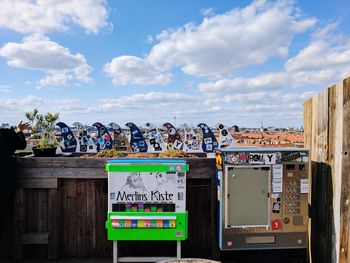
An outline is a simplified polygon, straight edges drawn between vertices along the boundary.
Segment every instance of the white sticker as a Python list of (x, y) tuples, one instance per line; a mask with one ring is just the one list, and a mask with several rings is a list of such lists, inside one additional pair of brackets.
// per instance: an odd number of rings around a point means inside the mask
[(175, 140), (173, 147), (174, 148), (180, 150), (183, 144), (178, 140)]
[(309, 191), (309, 180), (307, 179), (300, 179), (300, 193), (303, 194), (308, 193)]
[(205, 138), (204, 141), (205, 144), (211, 144), (212, 142), (212, 138), (208, 137), (210, 138)]
[(272, 193), (271, 197), (272, 199), (276, 199), (279, 198), (279, 194), (277, 193)]
[(283, 175), (283, 165), (273, 165), (272, 169), (273, 171), (273, 179), (282, 179)]
[(249, 156), (249, 163), (256, 164), (275, 164), (276, 162), (276, 153), (268, 154), (254, 153), (250, 153)]
[(307, 162), (309, 161), (309, 158), (307, 157), (302, 157), (302, 162), (308, 163)]
[(272, 182), (272, 189), (273, 193), (282, 193), (283, 181), (282, 179), (273, 179)]

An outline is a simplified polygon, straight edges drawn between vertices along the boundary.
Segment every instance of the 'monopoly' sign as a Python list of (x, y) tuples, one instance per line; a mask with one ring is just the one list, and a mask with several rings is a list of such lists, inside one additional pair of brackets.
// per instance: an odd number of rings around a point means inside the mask
[(281, 155), (276, 153), (250, 153), (249, 156), (249, 163), (254, 164), (276, 164), (276, 162), (281, 160)]

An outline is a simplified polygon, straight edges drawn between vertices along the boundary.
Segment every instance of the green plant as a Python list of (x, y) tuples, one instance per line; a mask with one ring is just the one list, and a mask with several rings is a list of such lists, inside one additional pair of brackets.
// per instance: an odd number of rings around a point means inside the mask
[(32, 135), (33, 139), (40, 139), (37, 148), (40, 149), (56, 147), (58, 145), (54, 131), (54, 126), (59, 117), (60, 113), (51, 113), (49, 112), (45, 114), (40, 114), (36, 108), (31, 112), (25, 112), (25, 116), (30, 123), (32, 130)]

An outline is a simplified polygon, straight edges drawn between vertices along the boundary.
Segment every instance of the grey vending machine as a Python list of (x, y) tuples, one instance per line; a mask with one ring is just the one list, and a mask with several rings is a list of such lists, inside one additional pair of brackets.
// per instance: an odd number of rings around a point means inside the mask
[(216, 180), (219, 228), (219, 245), (221, 250), (275, 249), (288, 248), (306, 248), (307, 244), (308, 216), (308, 193), (309, 189), (308, 166), (308, 151), (300, 148), (271, 148), (237, 147), (224, 149), (217, 152), (216, 157)]

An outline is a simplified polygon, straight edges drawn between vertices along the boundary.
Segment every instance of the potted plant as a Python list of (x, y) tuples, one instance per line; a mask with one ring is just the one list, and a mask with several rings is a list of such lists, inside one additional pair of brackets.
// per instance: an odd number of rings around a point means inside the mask
[(31, 124), (32, 130), (32, 138), (39, 140), (37, 145), (33, 146), (32, 151), (33, 149), (34, 156), (47, 157), (55, 156), (56, 154), (57, 145), (58, 145), (54, 131), (54, 126), (59, 117), (60, 113), (51, 113), (49, 112), (45, 114), (40, 114), (38, 110), (39, 109), (35, 109), (31, 112), (25, 112), (25, 116)]

